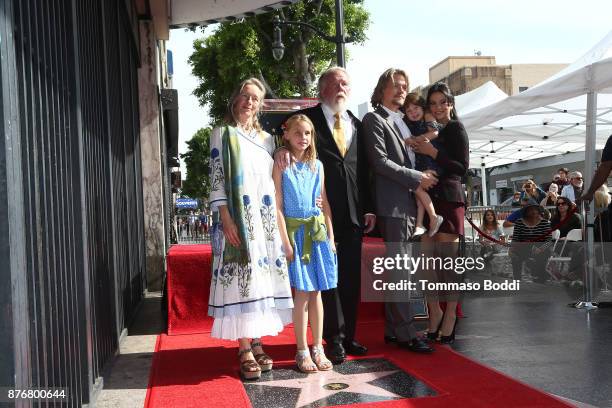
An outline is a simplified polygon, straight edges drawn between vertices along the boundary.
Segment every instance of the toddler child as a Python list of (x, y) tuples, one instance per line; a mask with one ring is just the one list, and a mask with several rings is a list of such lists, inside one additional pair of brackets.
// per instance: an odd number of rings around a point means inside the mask
[[(412, 93), (407, 95), (404, 106), (408, 126), (412, 135), (411, 138), (406, 139), (406, 144), (412, 147), (418, 143), (427, 140), (439, 149), (440, 147), (436, 141), (440, 127), (431, 114), (427, 110), (425, 99), (417, 94)], [(427, 191), (419, 187), (415, 192), (417, 199), (417, 213), (416, 226), (414, 235), (423, 235), (426, 231), (423, 225), (424, 212), (427, 212), (429, 219), (429, 227), (428, 234), (431, 238), (438, 230), (443, 221), (443, 216), (437, 215), (431, 199)], [(439, 177), (441, 174), (441, 169), (431, 157), (423, 154), (415, 153), (416, 161), (415, 168), (420, 171), (430, 170)]]

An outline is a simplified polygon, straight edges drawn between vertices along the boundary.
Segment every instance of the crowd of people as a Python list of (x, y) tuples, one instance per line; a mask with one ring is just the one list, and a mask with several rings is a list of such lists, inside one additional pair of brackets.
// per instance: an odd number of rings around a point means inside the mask
[[(546, 182), (539, 186), (531, 179), (525, 181), (522, 186), (522, 191), (514, 192), (511, 206), (516, 207), (522, 207), (521, 203), (526, 197), (533, 200), (544, 207), (555, 207), (559, 197), (564, 197), (576, 204), (578, 198), (583, 195), (583, 177), (580, 171), (571, 171), (564, 167), (558, 169), (550, 182)], [(596, 208), (606, 208), (610, 202), (610, 190), (605, 182), (595, 190), (594, 194), (595, 204)]]
[[(401, 69), (389, 69), (381, 74), (370, 98), (373, 110), (360, 121), (346, 108), (351, 89), (350, 76), (344, 68), (334, 67), (325, 71), (318, 80), (319, 105), (290, 114), (283, 123), (280, 142), (263, 130), (257, 118), (266, 92), (264, 86), (256, 77), (243, 81), (231, 95), (224, 124), (214, 129), (211, 136), (211, 190), (213, 262), (208, 314), (214, 318), (211, 337), (237, 341), (241, 376), (253, 380), (273, 367), (273, 359), (263, 350), (262, 336), (275, 336), (291, 321), (294, 325), (297, 368), (307, 374), (328, 370), (344, 361), (347, 355), (364, 356), (369, 350), (356, 339), (357, 315), (360, 296), (362, 236), (377, 228), (392, 258), (398, 251), (410, 254), (412, 242), (419, 236), (421, 250), (429, 256), (457, 258), (464, 233), (465, 191), (462, 183), (470, 164), (468, 134), (456, 114), (453, 95), (445, 83), (436, 83), (429, 88), (425, 98), (410, 93), (408, 75)], [(428, 331), (423, 335), (416, 331), (413, 299), (388, 299), (385, 305), (384, 341), (415, 353), (432, 353), (432, 343), (452, 343), (455, 337), (459, 292), (450, 290), (430, 290), (423, 293), (428, 309)], [(542, 203), (560, 208), (556, 215), (565, 221), (566, 205), (595, 191), (583, 192), (581, 173), (564, 170), (545, 190), (529, 180), (517, 198), (523, 207), (510, 221), (514, 226), (513, 242), (526, 242), (539, 238), (535, 250), (544, 253), (554, 219), (542, 211)], [(487, 211), (483, 225), (486, 235), (496, 237), (496, 245), (505, 245), (506, 238), (493, 211)], [(421, 271), (427, 279), (439, 282), (459, 282), (463, 276), (451, 270), (433, 268)], [(517, 270), (525, 257), (517, 252), (512, 261)], [(310, 323), (313, 343), (308, 347), (307, 327)], [(495, 248), (485, 248), (486, 255)], [(488, 245), (483, 235), (483, 248)]]
[[(531, 179), (525, 181), (522, 186), (522, 191), (513, 193), (512, 207), (521, 207), (504, 218), (502, 226), (506, 228), (513, 227), (511, 236), (507, 236), (497, 220), (494, 210), (487, 210), (483, 215), (479, 240), (482, 245), (481, 254), (489, 262), (492, 255), (499, 252), (502, 244), (506, 244), (511, 239), (509, 255), (511, 260), (514, 279), (522, 279), (524, 264), (530, 270), (535, 282), (546, 282), (550, 277), (545, 268), (547, 261), (553, 254), (553, 247), (550, 243), (553, 239), (554, 231), (558, 231), (557, 239), (565, 240), (571, 230), (582, 230), (584, 221), (578, 209), (579, 200), (593, 200), (597, 214), (595, 220), (595, 237), (597, 241), (609, 241), (610, 227), (608, 220), (610, 216), (608, 208), (611, 202), (610, 192), (605, 181), (598, 186), (600, 180), (594, 180), (589, 191), (584, 191), (583, 175), (578, 171), (570, 171), (564, 167), (558, 169), (552, 180), (539, 186)], [(567, 247), (566, 257), (571, 258), (566, 278), (576, 280), (580, 278), (584, 254), (583, 246), (571, 243)], [(610, 151), (612, 147), (609, 141), (602, 155), (602, 167), (610, 160)]]
[(176, 228), (179, 239), (198, 239), (207, 236), (211, 222), (211, 218), (208, 212), (197, 210), (195, 211), (190, 211), (188, 215), (176, 215)]

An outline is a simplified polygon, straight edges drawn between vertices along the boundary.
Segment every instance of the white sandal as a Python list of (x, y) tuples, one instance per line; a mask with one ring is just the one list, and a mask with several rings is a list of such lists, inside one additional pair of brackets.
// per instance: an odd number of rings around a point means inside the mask
[(316, 363), (312, 359), (308, 349), (304, 350), (297, 350), (295, 360), (298, 368), (301, 372), (309, 374), (315, 373), (318, 371)]
[(313, 344), (312, 349), (312, 359), (316, 365), (319, 371), (328, 371), (333, 368), (333, 364), (326, 356), (322, 345), (314, 346)]

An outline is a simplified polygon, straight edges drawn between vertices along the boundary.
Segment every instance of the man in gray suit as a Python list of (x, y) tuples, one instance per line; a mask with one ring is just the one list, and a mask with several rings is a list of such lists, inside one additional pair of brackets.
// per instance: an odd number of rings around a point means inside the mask
[[(414, 170), (415, 158), (414, 152), (403, 141), (412, 135), (403, 119), (402, 107), (407, 94), (408, 78), (404, 71), (397, 69), (388, 69), (380, 77), (371, 99), (374, 112), (367, 113), (363, 119), (364, 137), (371, 169), (375, 174), (375, 200), (378, 225), (386, 243), (407, 243), (413, 234), (416, 212), (416, 205), (413, 191), (420, 186), (427, 190), (436, 184), (437, 180), (434, 174)], [(397, 342), (398, 346), (417, 352), (430, 352), (434, 350), (417, 335), (409, 302), (388, 301), (385, 305), (385, 342)], [(398, 252), (388, 244), (388, 255), (393, 256)], [(408, 245), (402, 245), (399, 251), (408, 251)]]

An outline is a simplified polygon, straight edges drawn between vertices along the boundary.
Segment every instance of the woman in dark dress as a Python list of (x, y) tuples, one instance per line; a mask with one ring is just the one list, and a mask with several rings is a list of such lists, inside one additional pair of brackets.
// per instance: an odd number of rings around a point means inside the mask
[[(445, 83), (437, 83), (428, 88), (427, 103), (436, 121), (443, 126), (438, 135), (438, 149), (426, 141), (419, 144), (415, 150), (419, 153), (431, 156), (442, 170), (437, 185), (429, 191), (437, 214), (445, 218), (436, 235), (432, 237), (423, 236), (424, 249), (433, 250), (433, 255), (443, 258), (458, 256), (459, 238), (464, 235), (465, 193), (462, 182), (469, 166), (469, 142), (465, 128), (458, 119), (454, 105), (454, 97)], [(454, 339), (456, 320), (456, 309), (459, 296), (458, 291), (427, 292), (427, 302), (430, 317), (428, 335), (431, 340), (438, 339), (444, 343), (452, 343)], [(463, 276), (451, 270), (438, 270), (436, 271), (426, 271), (429, 281), (446, 282), (460, 282)], [(441, 308), (440, 301), (446, 301), (445, 311)]]

